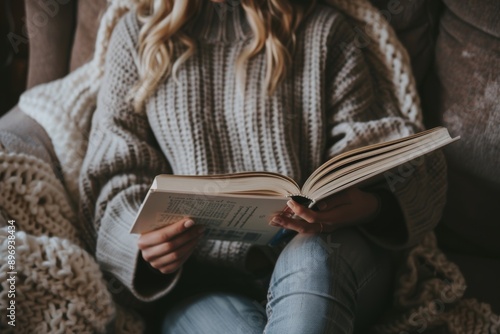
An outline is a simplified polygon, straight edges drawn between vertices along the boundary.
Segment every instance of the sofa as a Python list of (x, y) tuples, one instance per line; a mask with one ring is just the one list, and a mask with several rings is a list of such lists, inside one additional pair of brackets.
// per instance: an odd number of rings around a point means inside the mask
[[(459, 266), (467, 282), (466, 297), (489, 303), (495, 313), (500, 314), (500, 218), (495, 211), (500, 202), (500, 64), (500, 3), (496, 0), (442, 0), (372, 0), (393, 27), (409, 52), (423, 107), (425, 124), (429, 127), (440, 125), (446, 126), (452, 135), (460, 135), (462, 139), (445, 150), (448, 166), (449, 187), (447, 204), (441, 222), (436, 231), (440, 248)], [(27, 88), (63, 77), (91, 59), (99, 20), (106, 5), (106, 0), (25, 0), (27, 29), (30, 49)], [(0, 119), (0, 146), (7, 151), (22, 151), (49, 162), (54, 172), (58, 174), (58, 162), (48, 135), (39, 124), (15, 107)]]

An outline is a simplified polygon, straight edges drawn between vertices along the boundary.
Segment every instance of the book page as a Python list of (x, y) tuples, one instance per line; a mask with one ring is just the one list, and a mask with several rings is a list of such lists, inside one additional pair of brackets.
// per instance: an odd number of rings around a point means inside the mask
[(232, 196), (210, 195), (195, 193), (165, 192), (159, 191), (150, 191), (139, 212), (135, 223), (130, 233), (142, 233), (160, 228), (174, 223), (185, 217), (190, 217), (198, 224), (206, 226), (206, 237), (213, 239), (242, 241), (257, 244), (267, 244), (278, 231), (279, 229), (268, 224), (274, 214), (281, 212), (285, 209), (288, 197), (272, 198), (253, 196)]
[(372, 178), (386, 171), (429, 153), (459, 139), (458, 137), (452, 139), (444, 137), (437, 140), (431, 138), (407, 147), (403, 147), (393, 152), (386, 153), (386, 158), (378, 159), (375, 156), (372, 161), (367, 161), (365, 165), (361, 165), (354, 169), (339, 172), (339, 175), (332, 175), (330, 180), (323, 180), (317, 189), (312, 189), (313, 193), (311, 196), (316, 202), (324, 198), (349, 187), (355, 185)]
[(210, 194), (227, 194), (232, 195), (240, 193), (251, 193), (265, 195), (273, 195), (279, 197), (287, 196), (289, 194), (296, 194), (300, 193), (300, 188), (294, 180), (286, 176), (275, 173), (267, 172), (245, 172), (220, 175), (177, 175), (161, 174), (156, 177), (152, 188), (160, 190), (183, 192), (187, 189), (194, 193), (195, 192)]
[(437, 127), (408, 136), (393, 140), (365, 146), (350, 150), (333, 157), (324, 163), (314, 171), (304, 183), (303, 187), (308, 187), (312, 184), (319, 178), (333, 168), (341, 167), (345, 165), (349, 165), (350, 162), (372, 156), (400, 147), (408, 145), (415, 142), (420, 141), (422, 137), (434, 136), (438, 137), (449, 136), (447, 129), (443, 127)]

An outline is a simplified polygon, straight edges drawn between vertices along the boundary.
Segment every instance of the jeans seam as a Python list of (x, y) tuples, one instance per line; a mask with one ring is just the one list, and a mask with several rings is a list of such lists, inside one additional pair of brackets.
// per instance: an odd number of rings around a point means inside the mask
[(264, 334), (268, 333), (267, 332), (267, 327), (270, 322), (270, 321), (272, 314), (271, 302), (273, 299), (271, 288), (269, 286), (269, 289), (267, 295), (266, 313), (267, 317), (267, 322), (264, 328), (263, 333)]
[(271, 302), (273, 299), (273, 297), (271, 289), (269, 288), (267, 295), (266, 313), (267, 313), (269, 319), (272, 313)]

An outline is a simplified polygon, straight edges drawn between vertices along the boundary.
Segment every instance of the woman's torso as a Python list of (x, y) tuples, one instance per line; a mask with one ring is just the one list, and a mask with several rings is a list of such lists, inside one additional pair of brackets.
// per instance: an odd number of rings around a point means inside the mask
[[(234, 63), (250, 38), (249, 30), (241, 8), (230, 8), (223, 14), (214, 7), (203, 13), (202, 20), (192, 27), (192, 33), (197, 42), (197, 52), (177, 70), (177, 83), (171, 75), (160, 85), (147, 104), (147, 115), (154, 134), (171, 167), (174, 174), (216, 174), (249, 171), (269, 171), (282, 173), (302, 182), (324, 159), (327, 131), (325, 93), (328, 51), (328, 43), (337, 21), (343, 19), (330, 7), (317, 6), (298, 31), (296, 49), (290, 74), (271, 97), (266, 95), (266, 63), (263, 51), (248, 62), (246, 82), (243, 94), (239, 92)], [(175, 51), (180, 54), (178, 44)]]

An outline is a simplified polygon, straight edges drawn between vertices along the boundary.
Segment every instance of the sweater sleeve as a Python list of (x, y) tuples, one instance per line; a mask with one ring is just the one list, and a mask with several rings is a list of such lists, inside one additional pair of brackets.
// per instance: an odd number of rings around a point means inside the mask
[[(341, 19), (330, 39), (327, 58), (326, 99), (327, 106), (326, 113), (328, 124), (327, 158), (358, 147), (403, 137), (424, 130), (419, 118), (413, 118), (399, 110), (398, 105), (383, 87), (387, 87), (388, 83), (376, 76), (365, 60), (366, 53), (356, 46), (356, 33)], [(383, 191), (388, 191), (393, 194), (400, 207), (403, 219), (395, 224), (400, 224), (389, 231), (385, 228), (378, 229), (368, 223), (359, 227), (363, 233), (377, 243), (388, 248), (399, 249), (412, 246), (426, 233), (433, 229), (440, 219), (445, 202), (446, 186), (446, 166), (442, 153), (438, 151), (414, 160), (384, 174), (384, 179), (375, 185)]]
[[(92, 227), (96, 238), (96, 258), (102, 270), (119, 280), (138, 300), (145, 301), (153, 300), (167, 293), (174, 286), (179, 274), (159, 277), (156, 272), (145, 270), (137, 244), (138, 235), (130, 234), (129, 230), (139, 208), (156, 174), (167, 173), (169, 167), (164, 156), (156, 147), (156, 143), (145, 114), (135, 112), (130, 101), (127, 97), (130, 90), (139, 78), (135, 61), (137, 54), (135, 45), (139, 29), (138, 21), (130, 12), (118, 23), (113, 32), (107, 54), (104, 77), (98, 94), (96, 110), (93, 117), (88, 147), (80, 175), (80, 214), (84, 223)], [(149, 282), (149, 284), (136, 284), (139, 282)]]

